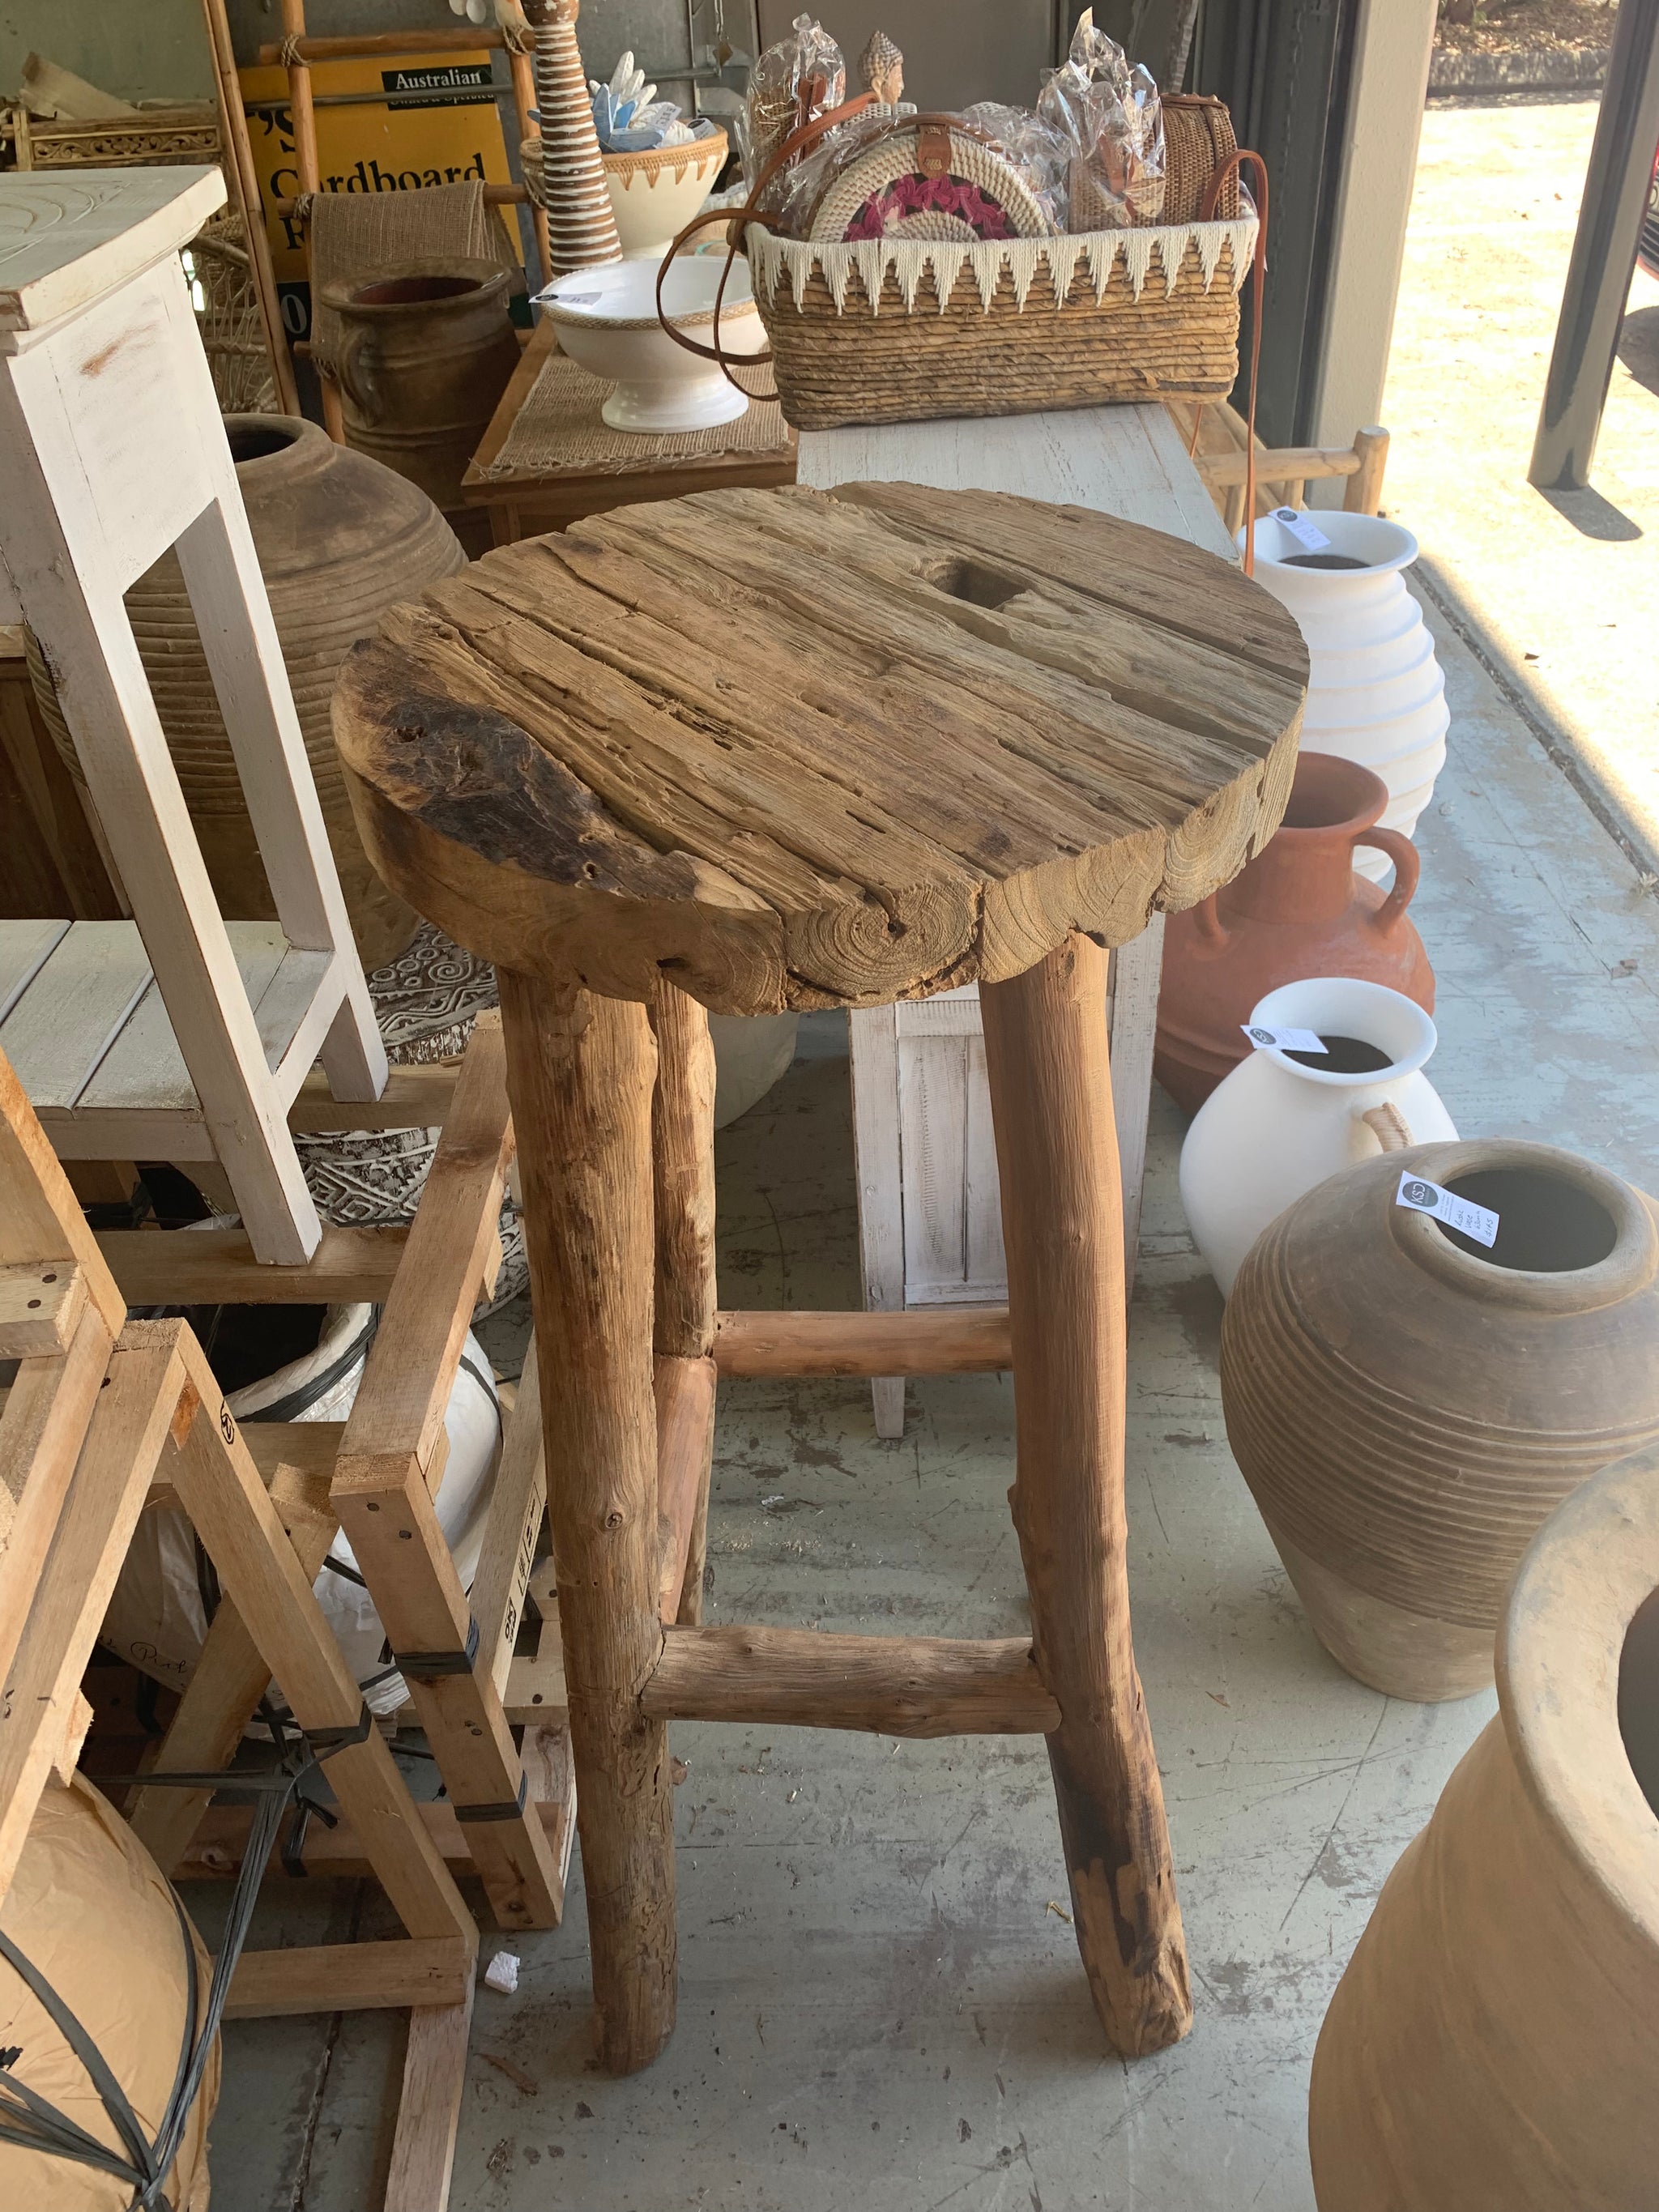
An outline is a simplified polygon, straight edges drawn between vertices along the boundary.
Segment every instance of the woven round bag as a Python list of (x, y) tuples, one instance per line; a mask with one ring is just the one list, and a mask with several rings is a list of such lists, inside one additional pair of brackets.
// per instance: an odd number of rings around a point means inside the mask
[(1051, 234), (1054, 226), (1012, 166), (992, 144), (966, 131), (927, 125), (895, 129), (859, 155), (829, 185), (812, 218), (809, 236), (815, 242), (847, 242), (884, 237), (970, 242)]
[[(1165, 95), (1162, 107), (1164, 143), (1164, 191), (1160, 220), (1167, 225), (1202, 219), (1203, 202), (1213, 174), (1237, 149), (1229, 109), (1221, 100), (1204, 94)], [(1211, 219), (1236, 221), (1241, 211), (1239, 177), (1236, 170), (1224, 179)]]

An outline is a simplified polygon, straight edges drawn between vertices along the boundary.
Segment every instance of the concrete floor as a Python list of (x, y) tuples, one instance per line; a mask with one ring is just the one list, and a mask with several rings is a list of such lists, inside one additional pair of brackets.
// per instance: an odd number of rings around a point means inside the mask
[[(1198, 2014), (1184, 2045), (1130, 2068), (1104, 2053), (1076, 1964), (1043, 1751), (1021, 1740), (904, 1744), (848, 1735), (684, 1725), (674, 1740), (690, 1771), (678, 1794), (681, 2023), (667, 2054), (646, 2075), (618, 2083), (591, 2071), (580, 1868), (562, 1930), (515, 1942), (525, 1966), (516, 1997), (481, 1991), (452, 2203), (455, 2212), (673, 2212), (678, 2206), (869, 2212), (1185, 2211), (1311, 2207), (1304, 2136), (1306, 2074), (1324, 2005), (1386, 1874), (1492, 1706), (1490, 1696), (1434, 1709), (1389, 1701), (1346, 1678), (1315, 1643), (1225, 1448), (1214, 1366), (1220, 1303), (1190, 1246), (1174, 1183), (1181, 1117), (1158, 1098), (1131, 1345), (1128, 1466), (1135, 1638), (1164, 1772)], [(1452, 760), (1422, 832), (1421, 927), (1439, 973), (1442, 1046), (1431, 1069), (1462, 1128), (1547, 1136), (1652, 1186), (1659, 1164), (1658, 1017), (1646, 976), (1659, 974), (1659, 915), (1630, 867), (1455, 635), (1441, 634), (1454, 706)], [(861, 1386), (733, 1384), (721, 1392), (710, 1618), (992, 1636), (1027, 1626), (1005, 1495), (1012, 1465), (1011, 1389), (995, 1377), (913, 1384), (903, 1443), (878, 1443)], [(377, 2203), (402, 2030), (390, 2017), (232, 2025), (213, 2150), (221, 2203), (301, 2212), (359, 2212)], [(839, 1026), (818, 1017), (786, 1080), (720, 1141), (723, 1295), (756, 1305), (847, 1305), (858, 1296), (848, 1091)], [(263, 1940), (301, 1941), (379, 1925), (380, 1907), (351, 1887), (271, 1889)]]
[[(561, 1930), (514, 1943), (525, 1962), (516, 1997), (481, 1990), (451, 2204), (456, 2212), (1072, 2212), (1310, 2211), (1304, 2116), (1309, 2063), (1324, 2007), (1382, 1880), (1493, 1705), (1490, 1695), (1434, 1709), (1389, 1701), (1344, 1676), (1314, 1641), (1226, 1449), (1215, 1376), (1219, 1303), (1190, 1245), (1174, 1184), (1181, 1117), (1158, 1099), (1130, 1352), (1128, 1495), (1137, 1648), (1163, 1769), (1198, 2014), (1185, 2045), (1132, 2067), (1103, 2051), (1075, 1959), (1043, 1750), (1021, 1740), (908, 1744), (830, 1734), (682, 1726), (674, 1742), (690, 1770), (678, 1796), (681, 2015), (673, 2044), (647, 2074), (618, 2083), (592, 2071), (580, 1866)], [(1450, 762), (1419, 836), (1425, 860), (1418, 917), (1439, 975), (1441, 1048), (1430, 1069), (1462, 1128), (1544, 1137), (1603, 1160), (1651, 1188), (1658, 1171), (1659, 915), (1629, 861), (1546, 754), (1506, 692), (1432, 606), (1454, 708)], [(862, 1386), (741, 1383), (721, 1391), (709, 1618), (988, 1636), (1027, 1624), (1005, 1492), (1012, 1471), (1012, 1391), (1002, 1379), (913, 1384), (904, 1441), (878, 1443)], [(403, 2031), (392, 2017), (232, 2025), (213, 2148), (218, 2203), (288, 2212), (361, 2212), (379, 2203)], [(726, 1299), (754, 1305), (849, 1305), (858, 1296), (847, 1076), (837, 1023), (817, 1018), (786, 1080), (720, 1142), (721, 1271)], [(1391, 487), (1468, 592), (1484, 574), (1465, 507), (1430, 505), (1436, 483), (1487, 460), (1480, 445), (1440, 446), (1438, 472), (1413, 453), (1413, 421), (1397, 405)], [(356, 1886), (270, 1891), (262, 1940), (303, 1941), (379, 1927), (385, 1908)], [(1449, 440), (1466, 417), (1442, 415), (1421, 435)], [(1431, 113), (1428, 158), (1452, 123)], [(1563, 562), (1588, 542), (1564, 523)]]
[(1423, 542), (1425, 581), (1482, 641), (1482, 650), (1524, 715), (1558, 747), (1630, 835), (1650, 870), (1659, 872), (1659, 684), (1654, 676), (1654, 610), (1659, 604), (1659, 282), (1637, 270), (1588, 489), (1545, 495), (1526, 481), (1596, 112), (1594, 100), (1431, 109), (1425, 115), (1382, 419), (1395, 433), (1384, 502)]

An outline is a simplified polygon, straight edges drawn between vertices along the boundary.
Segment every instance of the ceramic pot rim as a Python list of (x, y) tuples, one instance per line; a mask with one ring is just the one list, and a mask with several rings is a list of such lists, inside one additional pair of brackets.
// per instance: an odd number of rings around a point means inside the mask
[[(1255, 560), (1258, 571), (1267, 570), (1287, 585), (1310, 586), (1315, 593), (1333, 584), (1351, 586), (1404, 569), (1417, 560), (1420, 548), (1413, 534), (1401, 525), (1382, 517), (1320, 510), (1310, 517), (1328, 538), (1333, 551), (1362, 557), (1361, 549), (1368, 545), (1376, 550), (1364, 554), (1364, 568), (1346, 570), (1320, 570), (1296, 565), (1290, 560), (1278, 560), (1263, 549), (1262, 520), (1257, 521), (1255, 536)], [(1246, 538), (1243, 525), (1236, 533), (1236, 544), (1242, 553)]]
[(1615, 1246), (1605, 1259), (1587, 1267), (1558, 1272), (1528, 1271), (1497, 1266), (1453, 1244), (1431, 1216), (1387, 1200), (1389, 1231), (1409, 1261), (1462, 1294), (1533, 1310), (1571, 1313), (1595, 1310), (1643, 1290), (1659, 1271), (1659, 1237), (1649, 1205), (1639, 1194), (1611, 1170), (1554, 1146), (1504, 1138), (1476, 1138), (1415, 1147), (1399, 1156), (1399, 1161), (1442, 1185), (1476, 1171), (1508, 1168), (1531, 1170), (1575, 1187), (1601, 1206), (1615, 1224)]
[[(257, 480), (280, 469), (292, 470), (297, 463), (315, 468), (327, 464), (340, 451), (320, 426), (301, 417), (238, 411), (223, 417), (227, 436), (233, 445), (233, 459), (239, 481)], [(238, 434), (259, 437), (272, 441), (270, 449), (240, 459), (234, 457), (234, 442)]]
[(1407, 1018), (1418, 1028), (1418, 1044), (1397, 1055), (1386, 1067), (1350, 1073), (1330, 1073), (1291, 1059), (1278, 1047), (1261, 1048), (1258, 1055), (1273, 1061), (1291, 1077), (1332, 1090), (1348, 1092), (1386, 1088), (1421, 1070), (1437, 1045), (1437, 1032), (1431, 1016), (1413, 1000), (1385, 985), (1355, 977), (1311, 977), (1279, 985), (1257, 1002), (1249, 1017), (1251, 1024), (1305, 1026), (1292, 1009), (1276, 1004), (1291, 994), (1321, 988), (1337, 988), (1387, 1012), (1391, 1019)]
[[(413, 257), (393, 263), (371, 276), (329, 283), (322, 288), (323, 302), (338, 313), (380, 318), (406, 313), (414, 307), (425, 313), (453, 313), (505, 301), (511, 283), (511, 272), (497, 261), (460, 256)], [(467, 279), (471, 289), (445, 296), (414, 301), (363, 301), (356, 296), (359, 290), (404, 279), (428, 276)]]
[(1650, 1949), (1659, 1949), (1659, 1821), (1637, 1780), (1619, 1723), (1619, 1687), (1625, 1640), (1637, 1611), (1659, 1584), (1659, 1448), (1649, 1447), (1605, 1468), (1566, 1498), (1539, 1531), (1520, 1566), (1498, 1635), (1496, 1673), (1501, 1717), (1517, 1771), (1550, 1832), (1597, 1889), (1607, 1893)]
[[(607, 314), (568, 306), (552, 289), (567, 277), (592, 279), (615, 269), (638, 266), (647, 257), (635, 257), (619, 263), (603, 264), (597, 270), (568, 271), (535, 296), (544, 314), (556, 323), (580, 331), (661, 330), (662, 325), (655, 309), (645, 315)], [(708, 307), (678, 307), (665, 301), (672, 326), (680, 330), (714, 325), (717, 308), (712, 301)], [(738, 291), (727, 297), (718, 310), (723, 322), (748, 321), (758, 324), (758, 308), (751, 293)]]
[(1387, 784), (1374, 769), (1341, 755), (1323, 752), (1316, 747), (1303, 746), (1298, 754), (1290, 805), (1296, 804), (1295, 781), (1310, 765), (1315, 776), (1339, 784), (1351, 779), (1375, 787), (1361, 793), (1358, 808), (1341, 820), (1317, 824), (1293, 824), (1287, 817), (1281, 820), (1273, 836), (1292, 842), (1346, 838), (1356, 841), (1363, 830), (1376, 825), (1388, 807), (1390, 796)]
[(717, 169), (724, 161), (730, 149), (725, 128), (717, 125), (713, 133), (677, 144), (634, 149), (601, 149), (601, 160), (607, 176), (616, 176), (626, 190), (629, 178), (642, 174), (653, 185), (659, 173), (676, 168), (682, 170), (713, 161)]

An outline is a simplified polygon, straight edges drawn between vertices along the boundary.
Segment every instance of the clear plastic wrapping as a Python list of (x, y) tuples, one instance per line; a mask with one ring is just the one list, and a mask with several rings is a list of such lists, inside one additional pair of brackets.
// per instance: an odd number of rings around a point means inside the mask
[(991, 137), (1049, 218), (1055, 232), (1066, 230), (1069, 200), (1069, 171), (1073, 149), (1070, 138), (1038, 113), (992, 101), (982, 101), (969, 107), (963, 112), (963, 122)]
[(832, 128), (783, 173), (781, 194), (772, 200), (779, 230), (785, 234), (805, 238), (810, 234), (812, 217), (826, 191), (845, 167), (869, 145), (894, 129), (894, 111), (878, 107), (864, 110)]
[[(790, 35), (760, 55), (751, 75), (745, 112), (737, 119), (744, 174), (753, 182), (758, 180), (779, 148), (794, 129), (845, 101), (847, 73), (842, 49), (816, 19), (805, 12), (795, 19)], [(759, 204), (774, 212), (783, 200), (793, 164), (770, 182)]]
[(1130, 68), (1122, 48), (1093, 25), (1091, 9), (1079, 18), (1067, 61), (1045, 76), (1037, 115), (1069, 141), (1069, 224), (1073, 232), (1156, 223), (1162, 214), (1164, 194), (1164, 149), (1161, 102), (1154, 80), (1143, 65)]

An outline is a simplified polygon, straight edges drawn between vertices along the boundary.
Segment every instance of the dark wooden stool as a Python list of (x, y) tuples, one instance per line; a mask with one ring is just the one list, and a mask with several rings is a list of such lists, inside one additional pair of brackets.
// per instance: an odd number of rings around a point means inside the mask
[[(1229, 564), (1187, 544), (1085, 510), (889, 484), (704, 495), (621, 511), (495, 553), (388, 620), (346, 665), (334, 712), (366, 842), (386, 882), (500, 971), (542, 1378), (549, 1487), (602, 2061), (618, 2073), (648, 2063), (672, 2028), (677, 1962), (667, 1720), (691, 1717), (866, 1729), (906, 1735), (1029, 1731), (1048, 1735), (1081, 1955), (1105, 2033), (1125, 2055), (1162, 2048), (1189, 2026), (1188, 1983), (1158, 1775), (1130, 1639), (1122, 1480), (1125, 1327), (1120, 1194), (1104, 1020), (1104, 951), (1139, 933), (1153, 907), (1185, 908), (1234, 875), (1277, 825), (1291, 785), (1307, 659), (1291, 617)], [(1007, 1315), (717, 1316), (713, 1251), (712, 1059), (704, 1008), (736, 1014), (885, 1003), (980, 982), (1008, 1262)], [(1033, 1614), (1033, 1640), (889, 1639), (699, 1624), (715, 1370), (879, 1374), (1008, 1366), (1016, 1378), (1018, 1467), (1012, 1502)]]

